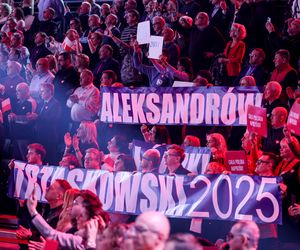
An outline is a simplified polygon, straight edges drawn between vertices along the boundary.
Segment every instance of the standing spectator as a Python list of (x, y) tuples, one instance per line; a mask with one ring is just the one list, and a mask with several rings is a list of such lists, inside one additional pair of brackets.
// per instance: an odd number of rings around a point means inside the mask
[(189, 50), (188, 54), (191, 59), (193, 63), (193, 71), (197, 72), (201, 69), (207, 69), (210, 67), (212, 58), (217, 54), (223, 51), (225, 42), (224, 39), (218, 30), (213, 26), (209, 24), (209, 18), (206, 12), (199, 12), (196, 17), (194, 23), (195, 24), (192, 28), (190, 38)]
[(179, 46), (175, 43), (175, 35), (174, 31), (170, 28), (165, 28), (162, 32), (162, 34), (164, 38), (163, 45), (163, 49), (165, 49), (167, 51), (170, 56), (169, 62), (171, 66), (176, 67), (179, 61), (180, 54), (180, 50)]
[(249, 55), (249, 59), (248, 63), (241, 71), (238, 77), (235, 79), (234, 84), (237, 87), (238, 83), (242, 77), (247, 76), (252, 76), (255, 78), (257, 87), (258, 86), (264, 86), (268, 79), (268, 74), (264, 68), (263, 66), (266, 56), (265, 52), (262, 49), (258, 48), (254, 48)]
[(226, 66), (227, 80), (226, 84), (229, 85), (233, 85), (233, 82), (238, 75), (239, 75), (246, 48), (245, 47), (245, 43), (241, 40), (245, 39), (246, 35), (246, 31), (245, 26), (237, 23), (233, 23), (230, 32), (230, 36), (232, 39), (232, 41), (228, 42), (224, 51), (225, 58), (218, 58), (219, 62), (225, 64)]
[(271, 117), (271, 123), (272, 124), (268, 125), (268, 129), (267, 133), (268, 137), (262, 139), (262, 150), (267, 152), (271, 152), (277, 154), (279, 154), (280, 148), (280, 142), (284, 137), (283, 131), (282, 131), (286, 121), (288, 115), (288, 111), (283, 107), (277, 107), (272, 110)]
[(49, 70), (49, 63), (47, 58), (41, 58), (37, 61), (36, 66), (36, 71), (33, 76), (30, 82), (30, 93), (33, 98), (38, 102), (40, 103), (41, 101), (39, 93), (41, 85), (41, 84), (46, 83), (52, 83), (54, 76)]
[(38, 32), (35, 36), (34, 40), (35, 46), (31, 49), (30, 56), (30, 61), (33, 68), (35, 69), (35, 66), (37, 62), (40, 58), (45, 57), (50, 54), (52, 53), (46, 48), (45, 43), (47, 37), (46, 33), (42, 32)]
[(11, 6), (9, 4), (5, 3), (1, 3), (0, 6), (0, 27), (2, 27), (5, 23), (7, 20), (7, 19), (11, 13)]
[(99, 51), (99, 57), (100, 61), (98, 63), (95, 67), (93, 71), (93, 72), (95, 79), (95, 84), (98, 85), (99, 85), (101, 77), (102, 74), (104, 70), (113, 70), (119, 77), (119, 71), (120, 73), (119, 67), (119, 63), (113, 57), (113, 50), (111, 46), (106, 44), (104, 45), (102, 45)]
[(272, 81), (276, 81), (280, 83), (282, 87), (281, 100), (285, 102), (286, 102), (288, 98), (287, 93), (286, 91), (289, 89), (293, 91), (298, 87), (297, 82), (297, 72), (289, 63), (290, 58), (290, 54), (288, 50), (281, 49), (276, 52), (273, 62), (274, 62), (275, 68), (272, 73), (271, 76), (270, 80)]
[[(100, 101), (100, 94), (98, 89), (94, 86), (93, 81), (93, 75), (91, 71), (85, 68), (80, 75), (80, 85), (69, 98), (67, 102), (67, 106), (71, 109), (71, 118), (73, 122), (78, 123), (82, 121), (89, 121), (93, 120), (99, 109)], [(76, 128), (79, 124), (77, 126), (75, 125)]]
[(47, 161), (51, 164), (56, 164), (58, 159), (57, 158), (57, 145), (59, 140), (58, 129), (61, 117), (61, 106), (59, 102), (54, 98), (54, 85), (50, 83), (45, 83), (41, 85), (40, 92), (43, 103), (38, 106), (36, 113), (27, 114), (27, 119), (35, 121), (35, 131), (36, 141), (44, 145), (47, 151)]
[(63, 17), (64, 15), (65, 10), (64, 9), (64, 4), (62, 0), (50, 0), (52, 1), (46, 0), (40, 0), (38, 3), (38, 17), (39, 21), (44, 21), (45, 19), (44, 15), (44, 11), (50, 8), (51, 8), (54, 10), (55, 14), (54, 18), (58, 17), (59, 18)]
[(9, 60), (14, 61), (16, 61), (25, 66), (29, 61), (29, 57), (30, 55), (28, 50), (26, 47), (22, 45), (22, 41), (23, 37), (20, 33), (15, 33), (11, 35), (10, 49), (9, 56)]
[[(121, 32), (121, 40), (126, 43), (128, 44), (132, 35), (136, 36), (137, 30), (137, 25), (139, 21), (140, 16), (137, 10), (129, 10), (126, 14), (125, 18), (126, 18), (127, 25)], [(133, 1), (134, 0), (129, 0), (125, 3), (127, 4), (129, 1)]]
[(185, 0), (183, 1), (182, 2), (182, 6), (180, 6), (179, 11), (180, 14), (188, 16), (194, 19), (197, 15), (199, 11), (203, 10), (199, 4), (194, 0)]

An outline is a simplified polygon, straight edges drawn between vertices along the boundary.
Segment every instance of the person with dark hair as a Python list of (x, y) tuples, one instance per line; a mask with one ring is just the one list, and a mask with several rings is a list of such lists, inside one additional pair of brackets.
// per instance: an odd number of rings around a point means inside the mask
[(32, 143), (27, 146), (28, 152), (26, 158), (27, 156), (27, 159), (28, 163), (33, 164), (42, 165), (43, 163), (43, 161), (46, 155), (46, 150), (43, 145), (42, 145), (38, 143)]
[(113, 86), (111, 85), (117, 81), (117, 77), (116, 73), (112, 70), (104, 70), (102, 73), (101, 79), (100, 82), (100, 86)]
[(81, 37), (82, 33), (83, 33), (81, 23), (79, 18), (77, 17), (73, 17), (75, 18), (71, 18), (69, 25), (69, 28), (72, 29), (76, 30), (79, 36)]
[(149, 130), (147, 126), (144, 124), (143, 124), (140, 129), (141, 129), (141, 132), (143, 135), (145, 142), (147, 142), (155, 144), (170, 144), (170, 138), (168, 130), (166, 126), (160, 125), (156, 125), (151, 128), (151, 130)]
[(35, 132), (36, 140), (44, 145), (48, 153), (47, 158), (47, 162), (54, 164), (58, 161), (56, 161), (57, 153), (56, 155), (57, 144), (59, 140), (58, 130), (58, 126), (61, 116), (61, 106), (59, 102), (54, 98), (54, 85), (50, 83), (43, 83), (40, 88), (42, 102), (38, 107), (36, 113), (28, 113), (26, 116), (28, 120), (35, 121)]
[(109, 154), (105, 155), (104, 159), (103, 160), (105, 167), (105, 168), (109, 169), (113, 169), (115, 161), (120, 154), (126, 154), (128, 151), (128, 142), (126, 138), (124, 136), (120, 135), (116, 135), (109, 141), (108, 142), (107, 148), (109, 152)]
[(101, 76), (104, 70), (113, 70), (119, 77), (120, 71), (120, 66), (118, 61), (113, 58), (113, 49), (110, 45), (106, 44), (102, 45), (99, 51), (99, 61), (95, 67), (93, 71), (93, 72), (95, 79), (94, 81), (96, 85), (101, 85), (99, 84), (100, 82)]
[(77, 158), (72, 154), (64, 154), (60, 162), (59, 161), (59, 166), (64, 167), (68, 167), (70, 169), (76, 168), (80, 168), (81, 166)]
[(124, 154), (120, 154), (116, 159), (114, 163), (114, 168), (113, 166), (114, 171), (125, 171), (132, 172), (136, 171), (136, 168), (134, 160), (131, 156)]
[(12, 16), (16, 19), (17, 23), (16, 29), (21, 30), (19, 31), (24, 31), (25, 27), (25, 18), (24, 13), (22, 9), (23, 8), (17, 7), (15, 8), (14, 8), (12, 12)]
[(120, 39), (124, 42), (128, 44), (130, 41), (131, 34), (135, 36), (137, 32), (137, 25), (139, 21), (140, 16), (137, 10), (133, 9), (132, 10), (128, 10), (125, 16), (127, 25), (121, 32), (121, 37)]
[(288, 93), (288, 91), (292, 91), (293, 92), (297, 89), (298, 85), (297, 76), (297, 71), (289, 64), (290, 58), (290, 52), (287, 50), (281, 49), (276, 52), (276, 53), (273, 61), (275, 66), (275, 68), (271, 74), (270, 81), (276, 81), (280, 83), (282, 87), (282, 91), (280, 99), (284, 102), (286, 102), (290, 97)]
[[(28, 210), (31, 216), (31, 221), (40, 233), (45, 237), (53, 239), (58, 241), (59, 247), (63, 248), (72, 249), (78, 249), (96, 248), (96, 235), (89, 233), (89, 230), (94, 230), (102, 232), (102, 231), (108, 224), (110, 220), (109, 215), (103, 210), (102, 205), (99, 199), (95, 194), (88, 190), (81, 190), (79, 195), (74, 201), (72, 208), (72, 213), (77, 215), (76, 222), (77, 220), (77, 225), (78, 233), (74, 233), (76, 235), (60, 232), (52, 228), (42, 217), (36, 210), (37, 200), (36, 196), (34, 191), (28, 200), (27, 204)], [(83, 238), (79, 232), (80, 230), (87, 237)]]
[(2, 83), (3, 79), (7, 76), (7, 65), (9, 56), (9, 52), (5, 48), (1, 48), (3, 49), (0, 49), (0, 79)]
[(259, 86), (264, 86), (266, 83), (269, 77), (267, 72), (264, 68), (263, 64), (265, 60), (266, 56), (266, 55), (263, 49), (259, 48), (254, 48), (249, 55), (249, 59), (248, 64), (244, 67), (243, 68), (240, 73), (237, 77), (234, 82), (234, 85), (237, 86), (241, 78), (245, 76), (253, 76), (256, 81), (256, 85)]
[(47, 37), (46, 33), (42, 32), (38, 32), (35, 36), (34, 41), (35, 45), (30, 51), (30, 61), (33, 68), (33, 69), (37, 68), (35, 66), (38, 59), (45, 57), (50, 54), (52, 53), (46, 48), (45, 43)]
[(165, 163), (167, 167), (168, 173), (171, 174), (187, 175), (187, 174), (191, 173), (189, 170), (185, 169), (182, 165), (182, 163), (185, 157), (185, 153), (183, 148), (181, 146), (174, 144), (173, 144), (169, 146), (167, 151), (164, 155)]
[[(52, 228), (56, 228), (61, 212), (62, 212), (64, 199), (63, 200), (64, 195), (67, 190), (71, 189), (71, 185), (65, 180), (61, 179), (57, 179), (46, 189), (45, 198), (49, 204), (49, 208), (44, 209), (42, 215), (43, 217)], [(23, 239), (27, 239), (29, 238), (34, 241), (38, 241), (39, 239), (38, 235), (35, 231), (37, 230), (30, 223), (30, 211), (27, 211), (26, 206), (19, 210), (19, 222), (20, 226), (16, 233), (17, 238)], [(28, 200), (26, 203), (28, 204)]]

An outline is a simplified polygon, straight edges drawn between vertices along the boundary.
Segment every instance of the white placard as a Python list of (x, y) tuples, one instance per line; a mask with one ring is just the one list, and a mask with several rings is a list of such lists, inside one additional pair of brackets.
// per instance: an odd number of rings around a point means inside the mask
[(174, 81), (172, 88), (173, 87), (193, 87), (194, 85), (194, 83), (192, 82), (178, 81)]
[(137, 32), (137, 40), (138, 44), (149, 44), (150, 42), (150, 21), (146, 21), (138, 23)]
[(149, 50), (149, 54), (148, 58), (157, 59), (162, 55), (163, 41), (163, 37), (161, 36), (151, 36), (150, 39)]

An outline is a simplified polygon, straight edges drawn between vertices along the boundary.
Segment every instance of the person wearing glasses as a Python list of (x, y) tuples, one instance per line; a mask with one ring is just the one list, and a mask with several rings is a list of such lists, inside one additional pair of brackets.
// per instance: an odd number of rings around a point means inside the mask
[(161, 161), (160, 152), (156, 149), (149, 149), (145, 151), (142, 157), (141, 166), (141, 171), (144, 173), (158, 173), (159, 167)]
[(174, 144), (173, 144), (169, 146), (167, 151), (164, 155), (165, 163), (168, 170), (168, 173), (171, 175), (175, 175), (177, 174), (182, 175), (186, 175), (192, 172), (186, 169), (182, 166), (182, 163), (185, 157), (185, 153), (183, 148), (181, 146)]

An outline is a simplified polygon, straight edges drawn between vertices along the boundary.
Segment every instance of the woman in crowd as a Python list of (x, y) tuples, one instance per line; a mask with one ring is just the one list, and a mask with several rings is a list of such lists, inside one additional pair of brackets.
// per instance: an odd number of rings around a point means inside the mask
[(55, 56), (53, 55), (47, 55), (46, 58), (48, 59), (49, 65), (49, 71), (53, 74), (55, 75), (58, 70), (57, 60)]
[(106, 154), (103, 160), (104, 166), (105, 169), (109, 169), (112, 171), (114, 168), (115, 161), (116, 161), (118, 157), (122, 154), (127, 154), (128, 152), (128, 143), (127, 139), (123, 136), (119, 135), (116, 135), (109, 141), (108, 142), (107, 148), (109, 152), (109, 154)]
[(64, 137), (65, 147), (64, 155), (65, 155), (71, 152), (72, 146), (76, 156), (78, 160), (82, 167), (82, 162), (83, 154), (87, 148), (95, 148), (99, 149), (98, 143), (97, 140), (97, 131), (95, 123), (90, 121), (84, 121), (80, 123), (80, 124), (76, 134), (72, 138), (69, 132), (66, 133)]
[(240, 83), (239, 81), (240, 86), (247, 87), (256, 86), (256, 81), (254, 77), (252, 76), (245, 76), (241, 78)]
[(24, 31), (25, 27), (25, 18), (24, 13), (22, 9), (23, 8), (18, 7), (13, 9), (12, 16), (16, 19), (17, 23), (16, 29), (21, 30), (19, 31)]
[(98, 233), (102, 233), (103, 229), (107, 226), (110, 220), (108, 215), (102, 208), (102, 204), (99, 199), (95, 194), (88, 190), (81, 190), (78, 196), (74, 201), (72, 207), (71, 213), (76, 216), (77, 226), (77, 230), (73, 236), (73, 234), (61, 232), (50, 227), (40, 214), (36, 210), (37, 202), (37, 198), (34, 191), (28, 200), (27, 203), (28, 210), (31, 217), (31, 221), (36, 228), (45, 238), (49, 238), (58, 241), (59, 248), (64, 248), (68, 249), (81, 250), (89, 248), (96, 249), (96, 238)]
[(225, 153), (227, 150), (227, 145), (225, 140), (222, 134), (217, 133), (207, 134), (207, 147), (209, 147), (211, 148), (212, 156), (212, 160), (213, 162), (217, 162), (224, 165), (225, 163)]
[(200, 139), (198, 137), (190, 135), (186, 135), (188, 136), (185, 136), (185, 138), (183, 142), (183, 146), (199, 147), (201, 146), (200, 143)]
[(151, 130), (149, 130), (147, 126), (144, 123), (141, 127), (141, 131), (143, 135), (145, 142), (147, 142), (155, 144), (171, 144), (169, 133), (166, 126), (160, 125), (156, 125), (151, 128)]
[(228, 82), (223, 84), (232, 85), (234, 80), (239, 74), (241, 70), (242, 61), (244, 57), (246, 47), (244, 42), (241, 40), (245, 39), (247, 32), (246, 34), (246, 29), (244, 25), (236, 23), (233, 23), (233, 24), (230, 31), (230, 36), (232, 39), (232, 41), (229, 41), (226, 46), (224, 52), (225, 58), (220, 58), (218, 59), (219, 63), (222, 63), (226, 65), (226, 70)]

